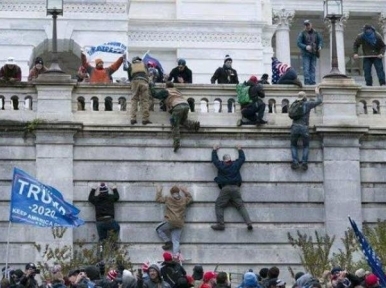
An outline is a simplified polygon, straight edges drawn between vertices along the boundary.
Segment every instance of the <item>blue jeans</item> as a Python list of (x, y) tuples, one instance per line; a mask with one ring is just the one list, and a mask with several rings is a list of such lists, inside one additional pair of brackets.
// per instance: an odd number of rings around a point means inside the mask
[(100, 242), (107, 239), (108, 237), (108, 233), (111, 231), (119, 236), (120, 229), (120, 225), (113, 219), (106, 221), (98, 221), (96, 222), (96, 226)]
[(363, 61), (364, 77), (365, 75), (366, 86), (372, 86), (373, 82), (371, 70), (373, 64), (374, 65), (378, 78), (380, 86), (381, 85), (385, 85), (385, 74), (382, 59), (377, 57), (372, 57), (374, 58), (364, 58)]
[(303, 64), (304, 84), (307, 85), (314, 85), (316, 84), (315, 79), (315, 74), (316, 62), (317, 58), (315, 55), (309, 54), (303, 54), (302, 57)]
[[(177, 255), (180, 251), (180, 239), (182, 231), (182, 228), (177, 228), (173, 226), (168, 222), (162, 222), (157, 226), (156, 231), (158, 235), (164, 242), (169, 242), (170, 240), (173, 244), (173, 255)], [(170, 234), (170, 237), (167, 235)]]
[(297, 145), (299, 138), (302, 138), (303, 144), (303, 149), (302, 162), (304, 163), (308, 163), (309, 145), (310, 139), (308, 127), (304, 125), (295, 125), (297, 124), (291, 126), (291, 149), (292, 159), (293, 163), (297, 163), (299, 162), (298, 155), (298, 145)]

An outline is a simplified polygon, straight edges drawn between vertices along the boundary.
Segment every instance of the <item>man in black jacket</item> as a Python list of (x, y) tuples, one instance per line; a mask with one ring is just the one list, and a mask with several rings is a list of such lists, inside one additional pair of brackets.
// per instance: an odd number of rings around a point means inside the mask
[(186, 61), (183, 59), (179, 59), (178, 62), (178, 66), (172, 69), (167, 80), (167, 81), (171, 81), (174, 83), (192, 83), (192, 72), (186, 65)]
[(116, 222), (114, 218), (115, 216), (114, 203), (119, 200), (119, 194), (116, 186), (112, 187), (113, 194), (109, 194), (109, 189), (105, 183), (101, 183), (99, 187), (99, 193), (97, 196), (95, 195), (97, 188), (92, 188), (89, 194), (88, 201), (95, 206), (96, 224), (98, 235), (101, 242), (108, 238), (108, 232), (112, 231), (112, 232), (116, 234), (118, 239), (120, 229), (120, 225)]
[(24, 286), (22, 287), (29, 288), (38, 288), (39, 286), (37, 281), (34, 277), (41, 272), (39, 271), (34, 263), (27, 263), (25, 267), (25, 272), (23, 276), (21, 278), (20, 276), (20, 281), (19, 283)]
[(211, 83), (215, 85), (216, 79), (218, 84), (238, 84), (239, 82), (237, 72), (236, 70), (232, 68), (232, 62), (233, 62), (232, 58), (228, 55), (226, 55), (223, 66), (218, 68), (215, 72), (211, 79)]
[(218, 174), (215, 180), (221, 190), (215, 204), (215, 211), (217, 220), (217, 224), (211, 225), (212, 230), (225, 230), (224, 217), (224, 209), (230, 202), (238, 210), (247, 225), (248, 230), (252, 230), (253, 228), (248, 212), (245, 207), (240, 192), (240, 188), (242, 181), (240, 170), (241, 167), (245, 161), (245, 155), (241, 147), (237, 146), (239, 158), (234, 161), (232, 161), (229, 154), (223, 154), (223, 161), (219, 160), (217, 153), (219, 146), (215, 145), (212, 152), (212, 162), (218, 170)]

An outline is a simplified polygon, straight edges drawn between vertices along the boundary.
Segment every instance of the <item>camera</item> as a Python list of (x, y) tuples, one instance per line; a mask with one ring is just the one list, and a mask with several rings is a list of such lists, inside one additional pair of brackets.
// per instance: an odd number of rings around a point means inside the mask
[(36, 274), (40, 274), (41, 270), (36, 268), (37, 269), (35, 269), (32, 271)]

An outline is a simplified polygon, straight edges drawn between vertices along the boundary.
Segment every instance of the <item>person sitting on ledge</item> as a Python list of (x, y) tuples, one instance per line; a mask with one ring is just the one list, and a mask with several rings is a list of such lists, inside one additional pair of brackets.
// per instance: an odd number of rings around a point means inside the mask
[(22, 74), (20, 67), (16, 64), (14, 57), (9, 57), (5, 63), (5, 64), (0, 70), (0, 81), (10, 83), (21, 82)]
[(244, 86), (249, 87), (248, 91), (244, 91), (248, 93), (251, 102), (246, 104), (241, 104), (241, 109), (242, 119), (237, 120), (237, 126), (246, 125), (254, 125), (265, 124), (268, 122), (263, 119), (266, 105), (261, 98), (265, 98), (265, 93), (262, 85), (258, 81), (257, 76), (251, 76), (247, 82), (244, 82)]
[(298, 78), (298, 76), (296, 72), (292, 67), (287, 64), (280, 62), (276, 57), (272, 57), (272, 84), (293, 84), (299, 86), (301, 89), (303, 85), (302, 85), (301, 81)]

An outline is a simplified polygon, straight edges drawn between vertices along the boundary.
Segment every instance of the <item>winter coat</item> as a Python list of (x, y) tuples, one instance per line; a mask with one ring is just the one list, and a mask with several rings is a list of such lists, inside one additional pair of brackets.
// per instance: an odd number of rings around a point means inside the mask
[(227, 68), (224, 63), (223, 67), (219, 67), (215, 72), (211, 79), (211, 83), (215, 85), (216, 79), (218, 84), (239, 84), (239, 82), (237, 72), (235, 69), (231, 68)]
[(91, 189), (89, 196), (88, 201), (94, 205), (95, 207), (96, 220), (98, 221), (99, 218), (107, 216), (111, 216), (114, 219), (115, 215), (114, 203), (118, 201), (119, 199), (119, 194), (117, 188), (113, 189), (113, 194), (108, 194), (107, 192), (103, 193), (101, 193), (97, 196), (95, 196), (96, 190), (97, 189)]
[[(162, 196), (162, 190), (158, 190), (156, 196), (156, 201), (160, 203), (165, 203), (165, 219), (174, 227), (178, 228), (182, 228), (184, 224), (186, 211), (186, 207), (192, 202), (192, 197), (190, 193), (186, 191), (185, 197), (180, 197), (178, 200), (170, 196)], [(162, 273), (162, 268), (161, 271)]]
[(170, 73), (168, 78), (168, 82), (169, 81), (173, 80), (174, 83), (181, 83), (178, 81), (178, 77), (182, 77), (184, 81), (184, 83), (192, 83), (192, 72), (186, 65), (182, 71), (180, 71), (178, 67), (173, 68)]
[(241, 167), (245, 161), (245, 155), (242, 149), (238, 150), (239, 154), (239, 158), (234, 161), (226, 162), (219, 160), (216, 149), (212, 151), (212, 162), (218, 170), (218, 174), (214, 180), (218, 185), (221, 188), (227, 185), (234, 185), (241, 186), (242, 182), (242, 178), (240, 172)]
[(81, 56), (82, 66), (85, 67), (90, 76), (90, 83), (111, 83), (111, 76), (115, 71), (119, 69), (119, 68), (123, 62), (123, 58), (122, 56), (117, 59), (116, 62), (111, 65), (107, 68), (97, 68), (90, 65), (87, 61), (86, 57), (82, 52)]

